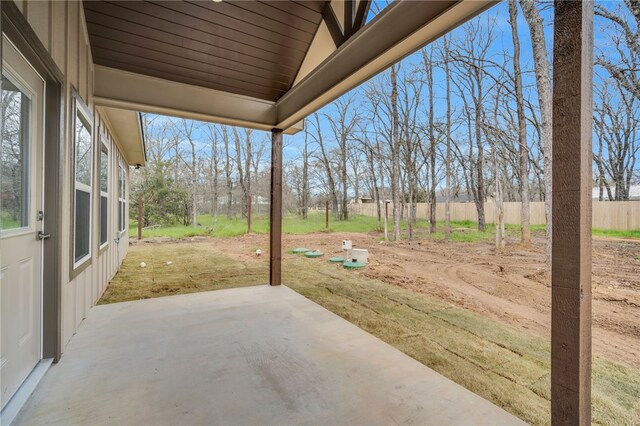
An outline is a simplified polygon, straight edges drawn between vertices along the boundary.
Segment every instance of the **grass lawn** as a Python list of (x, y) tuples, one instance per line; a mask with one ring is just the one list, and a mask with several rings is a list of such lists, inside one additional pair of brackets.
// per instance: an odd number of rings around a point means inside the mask
[[(181, 238), (199, 236), (230, 237), (246, 234), (247, 228), (246, 219), (237, 217), (229, 219), (222, 214), (214, 227), (212, 215), (198, 215), (198, 222), (200, 226), (196, 227), (180, 225), (143, 230), (143, 238), (160, 237), (165, 237), (177, 239)], [(288, 234), (300, 234), (322, 232), (376, 232), (376, 218), (362, 215), (352, 217), (346, 221), (338, 221), (330, 217), (329, 228), (325, 229), (325, 218), (324, 213), (310, 212), (308, 219), (304, 221), (299, 215), (288, 215), (283, 218), (283, 233)], [(455, 242), (476, 242), (493, 240), (495, 236), (495, 228), (493, 223), (486, 224), (486, 231), (478, 231), (476, 222), (468, 221), (454, 221), (450, 223), (453, 230), (450, 239)], [(593, 229), (593, 235), (599, 237), (640, 239), (640, 230), (624, 231)], [(252, 233), (269, 233), (269, 216), (259, 215), (252, 218)], [(438, 222), (436, 233), (428, 235), (429, 239), (444, 240), (444, 222)], [(520, 225), (505, 225), (507, 236), (518, 238), (520, 231)], [(429, 227), (429, 222), (424, 219), (419, 219), (414, 227), (419, 232)], [(534, 234), (544, 235), (546, 225), (532, 225), (531, 229)], [(130, 237), (137, 237), (137, 221), (130, 219)], [(406, 238), (407, 224), (404, 220), (401, 224), (402, 235)], [(393, 233), (393, 225), (389, 222), (389, 233)]]
[[(180, 225), (143, 230), (143, 237), (163, 237), (180, 238), (198, 236), (205, 236), (226, 237), (244, 235), (247, 231), (247, 224), (246, 219), (238, 217), (230, 219), (223, 215), (219, 216), (217, 223), (214, 227), (212, 215), (198, 215), (198, 227)], [(372, 232), (376, 230), (376, 218), (367, 216), (355, 216), (346, 221), (338, 221), (330, 217), (328, 230), (325, 226), (325, 213), (315, 213), (311, 212), (306, 220), (297, 215), (286, 215), (283, 219), (283, 233), (288, 234), (300, 234), (320, 232)], [(265, 215), (253, 215), (252, 220), (252, 233), (265, 234), (269, 232), (269, 218)], [(130, 236), (137, 237), (137, 223), (133, 218), (130, 222)], [(430, 224), (425, 220), (419, 220), (415, 228), (427, 228)], [(406, 230), (406, 223), (402, 222), (402, 229)]]
[[(284, 281), (289, 287), (388, 343), (438, 372), (532, 424), (548, 424), (550, 416), (550, 346), (547, 340), (463, 309), (431, 299), (427, 296), (364, 277), (353, 271), (348, 271), (323, 259), (311, 259), (287, 254), (283, 263)], [(232, 259), (209, 243), (193, 243), (142, 244), (132, 246), (120, 272), (110, 284), (100, 303), (106, 303), (258, 284), (267, 282), (268, 266), (266, 261)], [(596, 356), (593, 366), (593, 422), (601, 424), (640, 424), (640, 372)], [(146, 268), (139, 268), (142, 261), (146, 262)]]

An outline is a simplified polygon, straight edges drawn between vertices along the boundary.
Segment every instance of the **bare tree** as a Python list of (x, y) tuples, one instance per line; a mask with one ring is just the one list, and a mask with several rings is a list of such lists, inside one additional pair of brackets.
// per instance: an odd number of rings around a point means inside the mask
[(251, 192), (251, 171), (253, 147), (252, 138), (253, 130), (244, 128), (239, 131), (238, 127), (233, 127), (233, 131), (235, 146), (236, 165), (238, 177), (238, 182), (240, 186), (242, 195), (241, 198), (241, 213), (243, 217), (247, 217), (248, 213), (248, 199)]
[(394, 228), (393, 235), (393, 240), (397, 242), (400, 238), (400, 195), (399, 191), (400, 169), (400, 163), (399, 159), (400, 155), (399, 125), (398, 106), (398, 91), (397, 84), (398, 64), (393, 64), (390, 69), (391, 93), (390, 99), (391, 107), (392, 132), (391, 147), (392, 162), (391, 181), (391, 187), (393, 206), (393, 224)]
[(211, 213), (213, 217), (213, 227), (217, 227), (218, 217), (218, 207), (219, 191), (218, 193), (219, 170), (218, 165), (220, 160), (218, 142), (218, 132), (216, 126), (212, 124), (208, 124), (205, 128), (208, 139), (210, 144), (211, 150), (209, 168), (210, 183), (211, 203)]
[(192, 220), (192, 227), (198, 227), (197, 216), (197, 195), (198, 173), (196, 157), (196, 146), (195, 133), (197, 128), (198, 122), (191, 120), (181, 119), (180, 122), (181, 126), (180, 131), (182, 137), (189, 143), (191, 158), (190, 164), (186, 162), (190, 169), (190, 181), (192, 200), (192, 206), (191, 210)]
[(335, 116), (326, 112), (324, 116), (332, 130), (334, 138), (338, 145), (339, 170), (341, 190), (341, 200), (339, 208), (339, 219), (344, 220), (348, 220), (348, 165), (349, 141), (352, 137), (352, 133), (358, 122), (358, 115), (354, 112), (353, 97), (341, 97), (332, 104), (335, 108)]
[(445, 241), (448, 242), (450, 238), (451, 227), (450, 226), (450, 209), (451, 187), (451, 101), (451, 91), (450, 82), (451, 78), (449, 66), (450, 56), (450, 35), (445, 35), (443, 42), (444, 64), (446, 84), (446, 147), (445, 170), (445, 179), (446, 183), (445, 194)]
[[(489, 72), (488, 67), (489, 62), (488, 58), (490, 49), (494, 36), (491, 23), (485, 26), (480, 21), (474, 20), (465, 25), (466, 35), (456, 46), (454, 58), (459, 68), (457, 73), (458, 81), (454, 81), (462, 98), (467, 121), (469, 136), (469, 161), (473, 166), (469, 175), (472, 186), (472, 192), (478, 216), (478, 230), (485, 230), (485, 213), (484, 209), (485, 197), (484, 164), (484, 152), (483, 127), (485, 120), (485, 98), (488, 94), (485, 85), (485, 80)], [(470, 106), (466, 98), (468, 92), (471, 96), (471, 100), (473, 104), (473, 116), (471, 115)], [(475, 143), (475, 155), (472, 147)]]
[[(601, 4), (595, 6), (595, 14), (606, 19), (613, 24), (619, 30), (615, 32), (617, 57), (614, 59), (611, 55), (599, 54), (596, 58), (596, 64), (601, 66), (632, 96), (640, 101), (640, 61), (640, 2), (636, 0), (624, 0), (624, 3), (618, 1), (614, 4), (625, 4), (627, 11), (626, 15), (621, 7), (619, 11), (610, 10)], [(631, 21), (627, 15), (633, 16), (635, 23), (634, 29)]]
[(529, 157), (527, 141), (527, 135), (522, 78), (522, 73), (520, 63), (520, 45), (517, 20), (518, 10), (516, 0), (508, 0), (509, 16), (513, 46), (513, 62), (514, 72), (513, 76), (515, 91), (518, 128), (519, 163), (521, 210), (521, 241), (525, 244), (529, 244), (531, 239), (530, 226), (530, 208), (529, 185)]
[(551, 267), (552, 229), (553, 224), (552, 217), (552, 113), (552, 97), (550, 73), (550, 69), (542, 18), (539, 13), (534, 0), (520, 0), (521, 7), (529, 28), (533, 55), (541, 122), (544, 162), (545, 207), (547, 228), (547, 242), (546, 257), (547, 269), (550, 274)]
[(225, 126), (222, 131), (222, 136), (224, 144), (225, 152), (225, 162), (224, 166), (226, 185), (226, 203), (227, 217), (230, 218), (232, 217), (232, 194), (233, 186), (231, 170), (232, 168), (232, 161), (230, 153), (229, 138), (227, 127)]
[(617, 201), (629, 199), (629, 191), (635, 169), (637, 156), (640, 151), (640, 121), (639, 102), (634, 96), (627, 96), (628, 92), (620, 81), (615, 80), (611, 82), (604, 81), (600, 87), (596, 89), (596, 95), (594, 105), (594, 127), (598, 145), (598, 152), (594, 154), (594, 164), (598, 170), (599, 186), (607, 191), (608, 199)]
[(303, 147), (302, 158), (303, 162), (302, 169), (302, 183), (301, 206), (301, 212), (303, 219), (307, 220), (308, 213), (310, 193), (309, 182), (309, 149), (308, 136), (309, 136), (307, 123), (305, 123), (304, 145)]
[(328, 147), (323, 137), (321, 128), (319, 114), (315, 112), (313, 115), (315, 123), (315, 133), (310, 133), (319, 147), (320, 154), (318, 158), (321, 163), (326, 176), (328, 191), (331, 200), (333, 212), (336, 219), (339, 219), (339, 212), (338, 199), (335, 181), (333, 176), (333, 172), (328, 153)]
[(493, 121), (491, 124), (487, 123), (483, 128), (491, 148), (492, 165), (494, 181), (494, 198), (496, 211), (495, 228), (495, 246), (497, 251), (501, 251), (505, 248), (506, 240), (504, 214), (504, 165), (504, 155), (500, 152), (500, 147), (506, 147), (508, 144), (504, 137), (504, 132), (500, 127), (499, 118), (499, 106), (502, 98), (501, 93), (503, 87), (499, 84), (496, 88), (493, 111)]
[(428, 54), (423, 49), (423, 61), (426, 73), (428, 94), (428, 135), (430, 143), (429, 151), (430, 165), (430, 170), (431, 174), (430, 179), (431, 184), (429, 193), (430, 211), (430, 233), (435, 233), (436, 229), (436, 156), (437, 152), (434, 119), (434, 96), (433, 73), (433, 50), (431, 47)]
[(401, 192), (403, 196), (401, 200), (408, 202), (408, 216), (407, 220), (408, 230), (408, 240), (412, 239), (417, 217), (416, 216), (420, 177), (420, 172), (424, 165), (424, 154), (422, 150), (423, 144), (420, 137), (421, 131), (418, 115), (421, 111), (421, 95), (423, 84), (422, 75), (426, 64), (411, 67), (408, 71), (403, 72), (400, 77), (399, 94), (400, 99), (398, 111), (400, 124), (400, 139), (402, 143), (400, 147), (402, 162), (401, 172), (403, 188)]

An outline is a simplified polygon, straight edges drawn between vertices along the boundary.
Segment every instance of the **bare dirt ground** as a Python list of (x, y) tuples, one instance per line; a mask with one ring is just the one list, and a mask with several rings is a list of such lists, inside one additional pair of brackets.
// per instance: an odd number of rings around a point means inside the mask
[[(378, 235), (354, 233), (319, 233), (302, 235), (285, 235), (282, 240), (286, 251), (300, 246), (322, 250), (328, 256), (341, 254), (340, 243), (342, 239), (352, 239), (355, 247), (368, 248), (370, 253), (370, 265), (357, 273), (397, 286), (403, 287), (504, 322), (545, 337), (550, 336), (550, 283), (544, 268), (544, 240), (536, 237), (531, 247), (523, 247), (511, 240), (503, 253), (496, 253), (491, 243), (443, 243), (425, 239), (413, 242), (381, 243)], [(640, 240), (625, 240), (593, 239), (593, 353), (640, 369), (640, 254)], [(245, 262), (268, 262), (268, 235), (248, 235), (231, 239), (207, 239), (226, 253)], [(265, 254), (257, 259), (254, 253), (260, 247)]]
[[(526, 249), (513, 245), (497, 256), (490, 244), (482, 243), (447, 244), (430, 242), (419, 244), (402, 243), (394, 247), (384, 245), (372, 250), (374, 254), (370, 268), (361, 272), (367, 276), (424, 293), (453, 304), (545, 336), (550, 336), (551, 294), (550, 283), (544, 268), (544, 241), (536, 241), (532, 248)], [(640, 254), (640, 242), (593, 240), (593, 352), (640, 369), (640, 262), (634, 258)]]

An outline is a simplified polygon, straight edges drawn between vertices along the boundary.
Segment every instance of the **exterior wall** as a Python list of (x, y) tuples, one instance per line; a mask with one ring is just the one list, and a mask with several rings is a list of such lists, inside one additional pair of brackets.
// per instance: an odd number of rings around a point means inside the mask
[[(592, 207), (593, 213), (592, 226), (597, 229), (631, 231), (629, 230), (640, 230), (640, 201), (593, 201)], [(477, 221), (477, 211), (474, 203), (450, 203), (450, 216), (452, 221), (462, 221), (466, 220)], [(505, 224), (520, 224), (520, 218), (521, 202), (504, 202)], [(544, 202), (530, 202), (530, 224), (535, 225), (544, 225), (546, 221)], [(359, 203), (350, 205), (349, 210), (351, 214), (359, 214), (367, 216), (377, 216), (377, 211), (375, 203)], [(487, 224), (495, 221), (495, 202), (485, 202), (485, 212)], [(416, 218), (429, 219), (429, 203), (417, 203)], [(439, 202), (436, 206), (436, 217), (438, 221), (444, 220), (445, 212), (445, 204)], [(389, 203), (389, 212), (393, 211), (393, 203)], [(406, 213), (408, 207), (404, 207)]]
[[(127, 224), (118, 244), (113, 240), (117, 236), (118, 190), (118, 164), (123, 164), (126, 175), (126, 189), (125, 198), (128, 200), (128, 169), (116, 140), (112, 136), (114, 132), (93, 104), (94, 68), (81, 1), (60, 2), (56, 1), (18, 0), (16, 4), (26, 18), (65, 76), (64, 152), (67, 159), (73, 158), (73, 130), (71, 121), (73, 116), (74, 100), (73, 93), (76, 92), (92, 112), (93, 124), (93, 156), (94, 162), (92, 188), (92, 232), (90, 265), (78, 273), (72, 270), (71, 262), (73, 243), (73, 164), (67, 160), (63, 172), (63, 191), (61, 195), (63, 210), (63, 222), (62, 263), (62, 331), (63, 349), (89, 311), (98, 300), (117, 271), (120, 263), (126, 254), (128, 245), (128, 202), (125, 217)], [(100, 231), (100, 196), (98, 163), (102, 139), (109, 149), (108, 234), (106, 247), (99, 249)]]

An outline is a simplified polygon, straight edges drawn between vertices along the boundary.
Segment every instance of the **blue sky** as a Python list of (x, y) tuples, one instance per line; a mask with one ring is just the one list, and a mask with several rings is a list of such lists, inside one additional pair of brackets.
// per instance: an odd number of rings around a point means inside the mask
[[(508, 20), (508, 4), (503, 1), (476, 18), (484, 25), (493, 25), (495, 40), (491, 47), (490, 55), (500, 62), (504, 51), (511, 52), (512, 48), (511, 29)], [(535, 84), (535, 78), (533, 72), (533, 62), (528, 25), (520, 12), (518, 19), (519, 37), (521, 41), (521, 63), (523, 70), (532, 71), (524, 75), (524, 86), (532, 88)], [(438, 115), (438, 111), (445, 112), (445, 84), (444, 71), (438, 67), (434, 70), (435, 102), (436, 120), (443, 117)], [(294, 136), (289, 136), (284, 155), (286, 159), (292, 160), (299, 156), (300, 148), (304, 140), (304, 136), (302, 132)], [(552, 47), (552, 28), (551, 24), (552, 16), (551, 9), (542, 11), (547, 41), (547, 47), (550, 54)], [(401, 60), (401, 70), (407, 70), (414, 66), (419, 65), (422, 61), (421, 52), (419, 51)], [(331, 132), (328, 124), (325, 119), (321, 124), (326, 139), (331, 142)], [(356, 101), (361, 97), (359, 93), (367, 83), (363, 83), (360, 87), (354, 89), (344, 96), (356, 96)], [(459, 111), (463, 102), (454, 95), (452, 101), (452, 108)], [(464, 33), (464, 27), (459, 27), (451, 33), (451, 38), (462, 37)], [(537, 103), (536, 92), (528, 89), (527, 94), (536, 105)], [(318, 111), (320, 113), (331, 113), (333, 108), (331, 104)], [(425, 100), (426, 91), (423, 95), (423, 103)]]
[[(492, 25), (495, 39), (491, 46), (489, 55), (498, 62), (502, 62), (502, 58), (506, 51), (510, 56), (513, 48), (511, 29), (508, 20), (508, 3), (504, 0), (475, 19), (480, 20), (481, 25)], [(518, 9), (518, 27), (521, 51), (520, 61), (523, 71), (523, 84), (525, 88), (525, 95), (534, 105), (538, 104), (532, 52), (529, 29), (521, 10)], [(438, 116), (438, 112), (445, 112), (445, 82), (444, 71), (438, 67), (434, 71), (436, 121), (443, 116)], [(594, 53), (603, 52), (609, 55), (613, 54), (612, 49), (607, 49), (605, 32), (610, 24), (603, 19), (595, 16)], [(549, 61), (552, 65), (553, 33), (553, 10), (550, 3), (547, 7), (543, 7), (540, 11), (543, 20)], [(303, 132), (293, 136), (289, 136), (285, 154), (285, 158), (292, 159), (299, 155), (300, 147), (303, 143), (304, 137)], [(401, 61), (401, 68), (406, 70), (422, 62), (420, 50)], [(621, 1), (597, 1), (596, 4), (601, 4), (610, 9), (614, 9), (621, 5)], [(461, 109), (462, 101), (454, 94), (452, 99), (454, 114)], [(331, 130), (325, 120), (322, 124), (323, 136), (330, 141)], [(454, 30), (451, 34), (452, 39), (464, 36), (464, 25)], [(357, 93), (363, 89), (364, 84), (344, 96), (362, 97)], [(331, 113), (331, 104), (318, 111)], [(597, 84), (599, 70), (596, 68), (595, 80)], [(423, 103), (427, 100), (423, 92)]]

